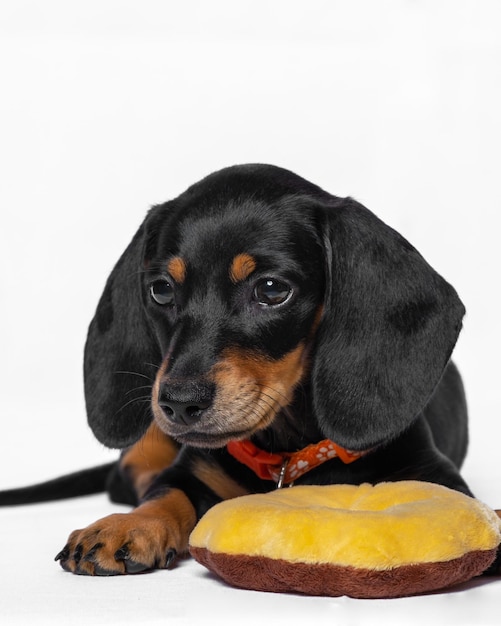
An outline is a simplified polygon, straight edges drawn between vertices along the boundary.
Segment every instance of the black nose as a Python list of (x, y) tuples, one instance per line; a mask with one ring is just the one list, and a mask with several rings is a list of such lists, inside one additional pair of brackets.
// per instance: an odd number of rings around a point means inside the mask
[(160, 405), (168, 418), (173, 422), (188, 425), (193, 424), (201, 418), (203, 411), (210, 406), (210, 402), (197, 402), (199, 403), (190, 402), (174, 401), (172, 400), (168, 402), (161, 401)]
[(159, 397), (159, 404), (167, 417), (171, 421), (179, 424), (190, 425), (198, 421), (202, 416), (205, 410), (211, 406), (212, 402), (213, 391), (212, 387), (204, 384), (183, 384), (163, 384)]

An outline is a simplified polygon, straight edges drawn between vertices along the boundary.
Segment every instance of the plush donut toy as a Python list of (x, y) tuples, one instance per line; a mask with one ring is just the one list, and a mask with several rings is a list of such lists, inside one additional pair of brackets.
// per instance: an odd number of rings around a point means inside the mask
[(458, 584), (484, 572), (494, 561), (501, 538), (501, 521), (495, 512), (479, 501), (439, 485), (414, 480), (373, 485), (296, 486), (263, 494), (244, 496), (223, 502), (210, 509), (197, 525), (190, 538), (190, 552), (198, 561), (231, 585), (254, 590), (336, 596), (343, 595), (360, 598), (391, 598), (427, 592)]

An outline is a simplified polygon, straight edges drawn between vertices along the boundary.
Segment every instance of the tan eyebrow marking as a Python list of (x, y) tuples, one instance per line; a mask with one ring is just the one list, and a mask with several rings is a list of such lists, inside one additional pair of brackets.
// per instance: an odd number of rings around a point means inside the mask
[(237, 283), (246, 279), (256, 268), (256, 261), (252, 256), (246, 253), (236, 255), (232, 262), (229, 274), (232, 282)]
[(184, 260), (180, 257), (174, 257), (167, 263), (167, 269), (169, 273), (176, 282), (180, 284), (184, 282), (186, 275), (186, 264)]

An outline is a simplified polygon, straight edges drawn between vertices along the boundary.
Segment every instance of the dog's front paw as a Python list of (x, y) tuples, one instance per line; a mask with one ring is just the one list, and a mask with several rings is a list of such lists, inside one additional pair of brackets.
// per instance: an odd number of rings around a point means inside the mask
[(84, 529), (74, 531), (70, 536), (66, 545), (55, 558), (65, 570), (78, 574), (107, 576), (112, 575), (137, 573), (159, 568), (167, 568), (174, 560), (178, 552), (186, 546), (180, 546), (163, 519), (141, 515), (134, 512), (123, 514), (114, 514), (101, 519)]

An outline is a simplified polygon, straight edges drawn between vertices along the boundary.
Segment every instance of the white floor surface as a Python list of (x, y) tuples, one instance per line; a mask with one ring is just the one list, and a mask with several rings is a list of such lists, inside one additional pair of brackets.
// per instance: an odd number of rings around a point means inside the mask
[(256, 624), (285, 625), (309, 623), (350, 624), (419, 624), (490, 625), (499, 624), (501, 578), (478, 578), (449, 592), (392, 600), (357, 600), (344, 597), (330, 598), (254, 592), (230, 588), (191, 559), (184, 559), (172, 570), (132, 576), (102, 578), (75, 576), (65, 572), (53, 560), (69, 532), (110, 512), (126, 509), (109, 504), (104, 496), (91, 496), (70, 501), (0, 510), (0, 552), (5, 569), (0, 576), (0, 622), (6, 625), (48, 624), (53, 625), (170, 624)]

